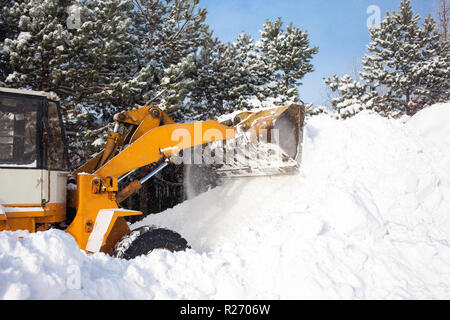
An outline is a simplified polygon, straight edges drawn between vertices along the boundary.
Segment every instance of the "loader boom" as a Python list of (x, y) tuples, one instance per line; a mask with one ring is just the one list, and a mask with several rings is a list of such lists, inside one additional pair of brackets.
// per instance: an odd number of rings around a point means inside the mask
[[(116, 242), (124, 235), (130, 231), (124, 219), (124, 216), (142, 214), (139, 212), (119, 209), (118, 203), (138, 190), (142, 184), (138, 181), (134, 181), (118, 195), (118, 178), (137, 169), (162, 160), (170, 161), (171, 157), (177, 155), (180, 151), (198, 145), (202, 145), (218, 140), (233, 139), (235, 135), (235, 129), (226, 126), (214, 121), (179, 124), (175, 124), (162, 109), (150, 106), (141, 109), (124, 112), (115, 116), (116, 123), (114, 131), (109, 133), (105, 149), (102, 153), (76, 171), (77, 179), (77, 187), (76, 194), (69, 192), (69, 197), (77, 198), (68, 202), (76, 206), (76, 216), (67, 230), (76, 240), (80, 247), (90, 252), (110, 252)], [(122, 123), (135, 126), (126, 136), (120, 134), (118, 128)]]

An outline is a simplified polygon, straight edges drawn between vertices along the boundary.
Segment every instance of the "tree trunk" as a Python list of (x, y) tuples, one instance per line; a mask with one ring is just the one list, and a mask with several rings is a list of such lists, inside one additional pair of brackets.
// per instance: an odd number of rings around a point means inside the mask
[(406, 92), (406, 100), (405, 104), (406, 114), (410, 116), (411, 115), (410, 102), (410, 92), (408, 89)]
[(437, 14), (439, 19), (439, 26), (441, 30), (442, 34), (442, 40), (444, 41), (448, 41), (448, 29), (449, 17), (450, 9), (448, 4), (448, 0), (440, 0), (440, 2)]

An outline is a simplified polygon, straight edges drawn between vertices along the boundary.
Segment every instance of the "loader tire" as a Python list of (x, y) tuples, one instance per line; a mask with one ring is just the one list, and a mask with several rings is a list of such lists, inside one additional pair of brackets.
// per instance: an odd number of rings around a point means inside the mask
[(173, 252), (184, 251), (189, 248), (187, 241), (179, 234), (170, 230), (153, 226), (146, 226), (135, 229), (123, 237), (115, 246), (111, 255), (114, 257), (129, 260), (142, 255), (147, 255), (152, 251), (156, 249), (164, 249)]

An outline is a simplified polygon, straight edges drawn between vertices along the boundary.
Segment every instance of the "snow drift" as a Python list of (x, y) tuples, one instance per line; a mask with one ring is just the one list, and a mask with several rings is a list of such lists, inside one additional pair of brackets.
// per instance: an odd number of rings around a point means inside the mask
[(333, 119), (325, 115), (311, 118), (305, 128), (302, 169), (298, 176), (239, 179), (210, 191), (163, 213), (149, 217), (132, 227), (154, 224), (170, 228), (182, 234), (193, 248), (187, 252), (173, 253), (160, 250), (131, 261), (115, 259), (103, 254), (87, 255), (79, 249), (71, 237), (60, 230), (29, 234), (22, 232), (0, 232), (0, 297), (6, 299), (286, 299), (450, 299), (450, 104), (439, 104), (424, 110), (408, 120), (390, 120), (365, 112), (345, 121)]

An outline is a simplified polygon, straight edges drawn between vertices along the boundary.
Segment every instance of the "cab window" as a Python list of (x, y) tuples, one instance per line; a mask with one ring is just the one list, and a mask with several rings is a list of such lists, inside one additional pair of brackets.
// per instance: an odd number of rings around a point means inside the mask
[(36, 145), (37, 125), (37, 102), (27, 98), (12, 98), (0, 95), (0, 167), (16, 167), (37, 168), (37, 150)]

